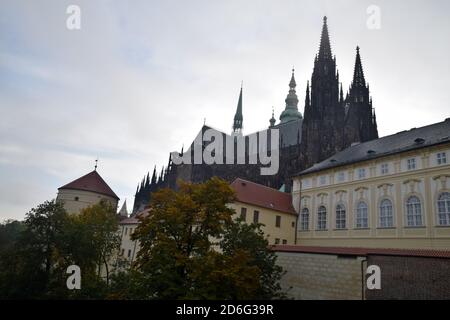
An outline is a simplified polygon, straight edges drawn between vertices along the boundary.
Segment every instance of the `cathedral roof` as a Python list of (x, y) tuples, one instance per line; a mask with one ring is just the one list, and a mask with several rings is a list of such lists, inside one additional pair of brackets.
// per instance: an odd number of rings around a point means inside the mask
[(91, 172), (63, 186), (57, 189), (62, 190), (66, 189), (88, 191), (93, 192), (105, 195), (110, 196), (119, 200), (119, 198), (108, 185), (98, 173), (96, 170)]
[(316, 164), (309, 168), (299, 173), (298, 175), (303, 175), (323, 170), (350, 164), (362, 161), (368, 160), (412, 150), (419, 149), (439, 144), (450, 142), (450, 118), (447, 118), (445, 121), (418, 128), (414, 128), (391, 135), (362, 143), (349, 147), (325, 160)]
[(282, 192), (275, 189), (239, 178), (237, 178), (231, 183), (231, 187), (233, 188), (236, 194), (237, 201), (286, 213), (292, 214), (296, 214), (296, 213), (292, 205), (292, 199), (291, 194)]

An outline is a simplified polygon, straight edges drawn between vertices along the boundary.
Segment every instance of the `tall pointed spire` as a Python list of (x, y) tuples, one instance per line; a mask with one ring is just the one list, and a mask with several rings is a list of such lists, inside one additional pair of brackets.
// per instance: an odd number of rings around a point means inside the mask
[(310, 93), (309, 86), (310, 88), (309, 81), (307, 81), (307, 82), (306, 92), (305, 103), (305, 109), (310, 106)]
[(356, 47), (357, 54), (356, 52), (356, 57), (354, 71), (353, 81), (352, 85), (357, 87), (359, 86), (364, 87), (367, 85), (366, 84), (363, 71), (360, 54), (359, 50), (359, 46)]
[(242, 88), (243, 86), (241, 82), (241, 86), (238, 103), (236, 111), (234, 118), (233, 129), (233, 133), (238, 133), (242, 131), (243, 118), (242, 111)]
[(323, 60), (332, 59), (332, 55), (330, 42), (327, 23), (327, 18), (328, 17), (324, 16), (323, 21), (323, 25), (322, 29), (320, 45), (319, 50), (318, 60)]
[(156, 184), (157, 180), (156, 173), (156, 165), (155, 165), (152, 176), (151, 180), (151, 184), (153, 185)]
[(344, 101), (343, 90), (342, 83), (340, 83), (340, 97), (339, 102), (342, 104)]
[(289, 83), (290, 90), (285, 100), (286, 105), (285, 109), (280, 116), (280, 120), (282, 124), (283, 123), (295, 120), (302, 119), (302, 115), (301, 114), (298, 110), (298, 96), (297, 98), (295, 87), (296, 89), (296, 83), (294, 74), (296, 69), (292, 69), (292, 73), (290, 82)]

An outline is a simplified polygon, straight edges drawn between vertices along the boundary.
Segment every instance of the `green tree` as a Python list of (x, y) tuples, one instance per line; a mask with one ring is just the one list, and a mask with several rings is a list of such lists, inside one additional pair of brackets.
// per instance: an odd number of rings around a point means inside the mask
[(86, 270), (91, 270), (94, 266), (97, 270), (97, 277), (102, 277), (102, 267), (105, 274), (106, 285), (108, 285), (111, 271), (110, 266), (112, 259), (117, 253), (120, 246), (121, 240), (118, 230), (118, 221), (116, 211), (114, 207), (108, 202), (102, 201), (97, 204), (93, 205), (82, 210), (79, 215), (72, 216), (70, 227), (66, 242), (69, 246), (67, 250), (73, 261), (78, 262), (80, 266)]
[(67, 214), (61, 204), (54, 201), (46, 201), (27, 213), (24, 223), (25, 228), (21, 233), (14, 245), (6, 252), (3, 253), (0, 265), (2, 271), (0, 274), (1, 294), (9, 298), (46, 298), (51, 290), (52, 278), (57, 277), (58, 253), (62, 243), (62, 236), (64, 227), (67, 220)]
[[(275, 283), (279, 278), (280, 269), (274, 265), (276, 257), (271, 254), (261, 232), (256, 232), (254, 227), (245, 227), (239, 222), (233, 222), (232, 215), (236, 212), (228, 206), (234, 199), (234, 192), (226, 182), (218, 178), (213, 178), (201, 184), (180, 183), (178, 191), (164, 189), (153, 194), (150, 206), (150, 214), (143, 219), (133, 235), (133, 239), (139, 241), (141, 246), (133, 271), (134, 275), (128, 277), (129, 283), (128, 288), (120, 290), (120, 296), (125, 297), (140, 295), (140, 298), (157, 299), (265, 299), (276, 297), (279, 290)], [(257, 243), (251, 244), (237, 238), (241, 236)], [(124, 283), (127, 276), (117, 279), (116, 284)], [(267, 280), (271, 283), (262, 283)]]

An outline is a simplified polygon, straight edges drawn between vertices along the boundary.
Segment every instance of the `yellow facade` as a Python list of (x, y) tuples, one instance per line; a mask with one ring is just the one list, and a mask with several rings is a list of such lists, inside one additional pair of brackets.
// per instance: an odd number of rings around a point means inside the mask
[[(264, 233), (268, 238), (269, 244), (286, 244), (291, 245), (295, 244), (295, 227), (297, 215), (270, 209), (237, 201), (229, 205), (236, 211), (234, 218), (237, 218), (241, 216), (241, 210), (246, 208), (246, 217), (245, 222), (250, 223), (254, 222), (254, 217), (255, 211), (258, 212), (258, 222), (263, 224), (262, 229)], [(277, 218), (279, 222), (279, 226), (277, 226)]]
[[(294, 178), (293, 191), (293, 205), (299, 215), (296, 244), (308, 246), (400, 248), (423, 248), (450, 249), (450, 222), (442, 223), (439, 218), (438, 198), (450, 192), (450, 142), (437, 146), (419, 149), (360, 162), (349, 165), (326, 169)], [(325, 208), (326, 221), (319, 220), (319, 210)], [(306, 224), (306, 213), (309, 213), (309, 220)], [(365, 217), (365, 207), (367, 207), (367, 221)], [(319, 230), (325, 226), (325, 230)], [(392, 222), (391, 226), (387, 221)]]

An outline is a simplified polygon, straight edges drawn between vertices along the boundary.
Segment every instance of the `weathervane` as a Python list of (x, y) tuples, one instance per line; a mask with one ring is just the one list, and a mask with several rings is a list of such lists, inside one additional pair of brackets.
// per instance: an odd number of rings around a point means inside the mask
[(97, 169), (98, 163), (98, 156), (96, 160), (95, 159), (95, 164), (94, 171), (98, 170)]

